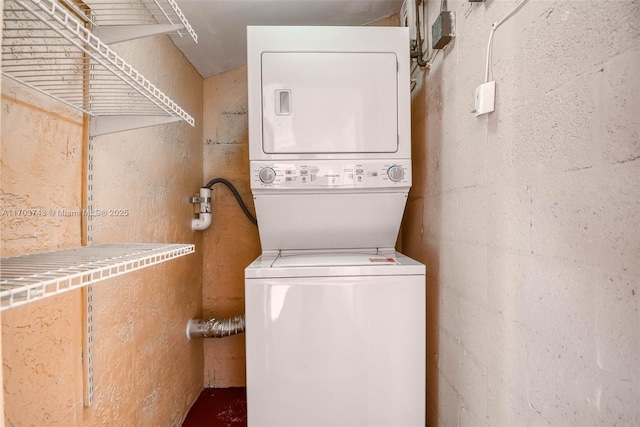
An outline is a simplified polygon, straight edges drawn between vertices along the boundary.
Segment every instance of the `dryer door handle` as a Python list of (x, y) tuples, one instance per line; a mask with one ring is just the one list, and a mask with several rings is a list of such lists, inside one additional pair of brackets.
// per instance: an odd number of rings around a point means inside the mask
[(275, 91), (275, 115), (290, 115), (292, 111), (292, 97), (291, 90), (287, 89), (279, 89)]

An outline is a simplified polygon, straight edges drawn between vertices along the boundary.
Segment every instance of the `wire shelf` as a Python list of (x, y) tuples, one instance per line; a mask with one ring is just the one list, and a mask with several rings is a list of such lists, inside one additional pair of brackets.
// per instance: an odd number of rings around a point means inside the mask
[(99, 282), (195, 252), (195, 246), (191, 244), (146, 244), (107, 244), (5, 258), (0, 259), (0, 311), (25, 304)]
[(183, 120), (194, 126), (194, 120), (191, 116), (120, 57), (86, 27), (91, 25), (80, 16), (80, 12), (65, 6), (55, 0), (4, 0), (4, 23), (2, 45), (2, 74), (27, 86), (91, 115), (92, 121), (90, 132), (92, 136), (134, 128)]
[(97, 35), (104, 41), (108, 43), (129, 39), (133, 35), (145, 31), (145, 26), (150, 33), (175, 33), (182, 37), (188, 34), (197, 44), (197, 35), (180, 9), (175, 0), (84, 0), (85, 4), (91, 9), (91, 20), (97, 29)]

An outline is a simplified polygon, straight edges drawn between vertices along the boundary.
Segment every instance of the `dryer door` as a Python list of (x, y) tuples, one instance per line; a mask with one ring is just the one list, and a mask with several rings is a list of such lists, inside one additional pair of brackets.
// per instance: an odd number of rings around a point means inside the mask
[(307, 52), (265, 52), (261, 56), (262, 90), (262, 117), (263, 151), (270, 154), (384, 153), (395, 153), (398, 149), (398, 83), (397, 58), (395, 53)]

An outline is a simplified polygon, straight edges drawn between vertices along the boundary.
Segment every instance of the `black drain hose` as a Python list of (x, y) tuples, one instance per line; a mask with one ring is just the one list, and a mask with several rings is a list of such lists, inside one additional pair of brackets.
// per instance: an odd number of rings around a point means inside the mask
[(244, 213), (247, 217), (253, 224), (257, 226), (257, 220), (251, 213), (242, 199), (238, 191), (232, 183), (227, 180), (223, 178), (214, 178), (207, 183), (205, 187), (212, 189), (213, 185), (220, 183), (224, 184), (228, 188), (230, 189), (240, 206)]

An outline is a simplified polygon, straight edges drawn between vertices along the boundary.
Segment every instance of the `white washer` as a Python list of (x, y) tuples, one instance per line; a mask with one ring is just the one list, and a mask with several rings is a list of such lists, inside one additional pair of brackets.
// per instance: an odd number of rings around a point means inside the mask
[(303, 252), (264, 254), (245, 269), (248, 426), (424, 426), (425, 417), (425, 266), (397, 252)]

